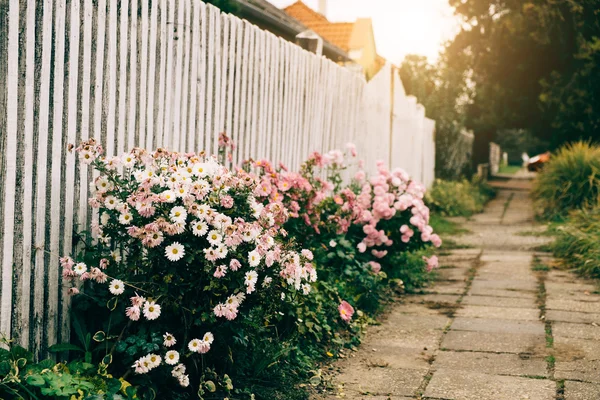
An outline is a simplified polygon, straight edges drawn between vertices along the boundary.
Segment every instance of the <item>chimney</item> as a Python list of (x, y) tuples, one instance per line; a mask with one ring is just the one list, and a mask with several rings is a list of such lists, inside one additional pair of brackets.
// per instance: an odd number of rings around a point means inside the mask
[(319, 0), (318, 12), (324, 16), (327, 17), (327, 0)]

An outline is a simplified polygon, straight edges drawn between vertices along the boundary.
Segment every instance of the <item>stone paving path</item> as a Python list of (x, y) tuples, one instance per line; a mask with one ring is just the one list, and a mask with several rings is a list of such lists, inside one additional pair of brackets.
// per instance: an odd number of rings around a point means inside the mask
[(465, 226), (471, 233), (456, 239), (473, 248), (456, 250), (442, 257), (439, 281), (421, 295), (409, 296), (391, 310), (381, 325), (370, 327), (360, 349), (334, 365), (342, 371), (333, 379), (337, 392), (326, 398), (366, 399), (527, 400), (600, 400), (600, 297), (595, 286), (576, 277), (572, 273), (546, 267), (553, 261), (546, 253), (536, 252), (534, 248), (548, 239), (522, 234), (544, 228), (535, 224), (526, 186), (520, 181), (512, 185), (504, 185), (497, 198), (488, 205), (485, 212), (466, 222)]

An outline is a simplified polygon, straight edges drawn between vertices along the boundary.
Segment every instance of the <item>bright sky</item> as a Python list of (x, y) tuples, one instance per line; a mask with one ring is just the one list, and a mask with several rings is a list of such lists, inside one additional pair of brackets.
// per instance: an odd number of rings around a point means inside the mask
[[(432, 62), (436, 59), (442, 44), (453, 37), (458, 29), (457, 21), (453, 16), (453, 10), (448, 4), (448, 0), (328, 0), (327, 17), (332, 22), (352, 21), (362, 17), (372, 17), (377, 49), (379, 54), (396, 64), (400, 63), (406, 54), (421, 54), (427, 56)], [(280, 8), (294, 3), (296, 0), (268, 0)], [(316, 10), (318, 9), (318, 0), (303, 0), (307, 5)]]

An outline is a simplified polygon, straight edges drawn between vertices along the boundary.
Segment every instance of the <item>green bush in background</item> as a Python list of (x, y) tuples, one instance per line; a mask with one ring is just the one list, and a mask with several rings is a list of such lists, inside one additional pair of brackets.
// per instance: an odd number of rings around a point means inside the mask
[(552, 246), (555, 256), (561, 258), (568, 267), (573, 268), (584, 276), (600, 278), (600, 209), (590, 211), (583, 210), (572, 213), (565, 223), (556, 228), (556, 233), (557, 239)]
[(600, 192), (600, 147), (586, 142), (577, 142), (560, 148), (539, 174), (534, 184), (533, 195), (543, 217), (547, 219), (560, 219), (566, 217), (570, 210), (585, 209), (590, 209), (597, 206)]
[(471, 181), (465, 179), (461, 181), (456, 181), (436, 180), (433, 186), (426, 195), (426, 202), (433, 214), (438, 213), (444, 216), (454, 217), (458, 216), (469, 217), (476, 213), (483, 211), (484, 205), (495, 195), (495, 191), (485, 182), (475, 179)]

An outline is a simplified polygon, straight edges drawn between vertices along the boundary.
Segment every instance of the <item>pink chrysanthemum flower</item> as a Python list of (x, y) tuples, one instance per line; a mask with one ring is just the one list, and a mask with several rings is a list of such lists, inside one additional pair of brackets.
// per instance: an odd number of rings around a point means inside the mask
[(340, 316), (344, 321), (348, 322), (351, 320), (354, 313), (354, 309), (348, 302), (344, 301), (342, 301), (338, 308), (340, 315)]

